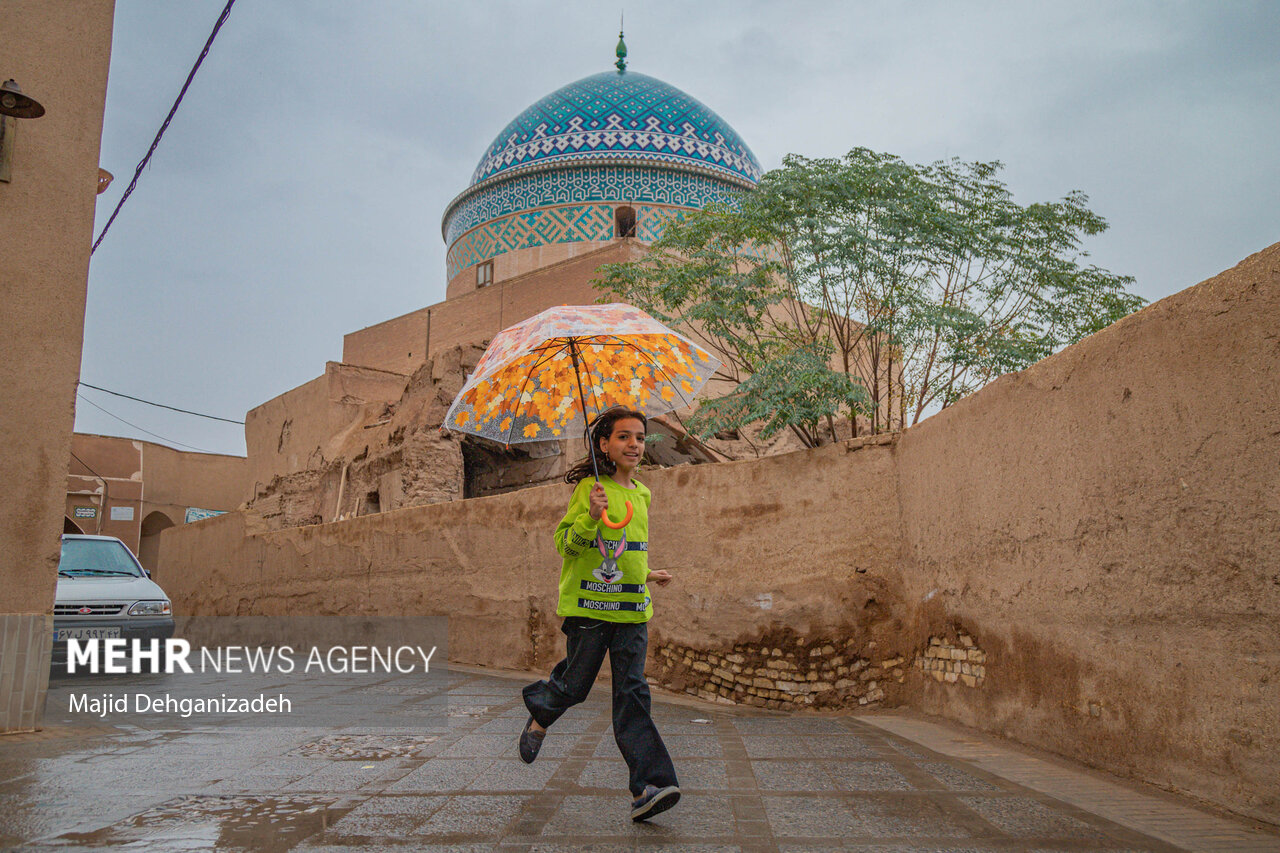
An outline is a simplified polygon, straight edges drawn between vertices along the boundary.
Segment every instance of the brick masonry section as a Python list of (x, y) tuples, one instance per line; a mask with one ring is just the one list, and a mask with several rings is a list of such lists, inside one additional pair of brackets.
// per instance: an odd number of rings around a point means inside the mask
[(914, 666), (937, 681), (952, 684), (958, 683), (971, 688), (981, 687), (985, 683), (987, 657), (986, 652), (978, 648), (973, 638), (961, 632), (957, 640), (952, 641), (942, 637), (932, 636), (924, 653), (916, 656)]
[(43, 613), (0, 613), (0, 733), (36, 731), (45, 702), (51, 658), (53, 624), (52, 615)]

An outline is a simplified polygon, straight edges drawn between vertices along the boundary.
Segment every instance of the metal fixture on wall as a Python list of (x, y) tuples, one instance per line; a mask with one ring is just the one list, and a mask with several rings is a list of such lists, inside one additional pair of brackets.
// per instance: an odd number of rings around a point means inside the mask
[(17, 119), (27, 119), (38, 118), (44, 115), (45, 109), (39, 102), (29, 96), (23, 94), (17, 83), (12, 78), (0, 85), (0, 181), (10, 182)]

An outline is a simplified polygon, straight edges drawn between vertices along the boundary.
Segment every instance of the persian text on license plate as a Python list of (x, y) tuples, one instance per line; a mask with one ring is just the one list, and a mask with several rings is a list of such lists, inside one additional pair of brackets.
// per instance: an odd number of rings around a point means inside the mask
[(62, 628), (54, 630), (54, 641), (64, 641), (70, 638), (85, 639), (121, 638), (121, 629), (118, 625), (113, 627), (84, 627)]

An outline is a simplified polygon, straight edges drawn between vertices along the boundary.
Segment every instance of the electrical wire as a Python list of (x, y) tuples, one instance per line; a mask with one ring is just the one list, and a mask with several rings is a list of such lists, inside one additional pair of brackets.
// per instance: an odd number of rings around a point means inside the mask
[(71, 454), (72, 458), (79, 462), (87, 470), (95, 477), (100, 480), (104, 480), (105, 479), (80, 458), (72, 450)]
[(240, 425), (244, 425), (244, 421), (229, 419), (205, 414), (157, 403), (140, 398), (92, 385), (82, 381), (78, 381), (81, 386), (145, 404), (199, 417)]
[(205, 44), (189, 73), (175, 101), (146, 154), (136, 167), (134, 176), (98, 237), (91, 248), (91, 256), (100, 245), (124, 204), (135, 188), (143, 171), (151, 159), (203, 61), (207, 55), (221, 27), (228, 17), (235, 0), (228, 0)]
[(207, 453), (215, 453), (217, 452), (197, 447), (173, 440), (152, 432), (125, 420), (110, 412), (95, 403), (77, 391), (77, 397), (107, 415), (131, 427), (161, 440), (167, 443), (176, 445), (200, 452)]

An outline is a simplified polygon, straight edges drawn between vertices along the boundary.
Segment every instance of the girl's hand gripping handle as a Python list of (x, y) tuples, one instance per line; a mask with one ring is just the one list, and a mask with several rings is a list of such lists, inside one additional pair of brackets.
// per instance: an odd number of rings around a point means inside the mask
[(633, 518), (633, 506), (629, 500), (625, 501), (625, 516), (621, 522), (615, 522), (610, 519), (607, 513), (608, 505), (608, 499), (604, 487), (597, 482), (592, 489), (589, 498), (589, 513), (592, 518), (600, 521), (605, 526), (614, 530), (624, 529)]

